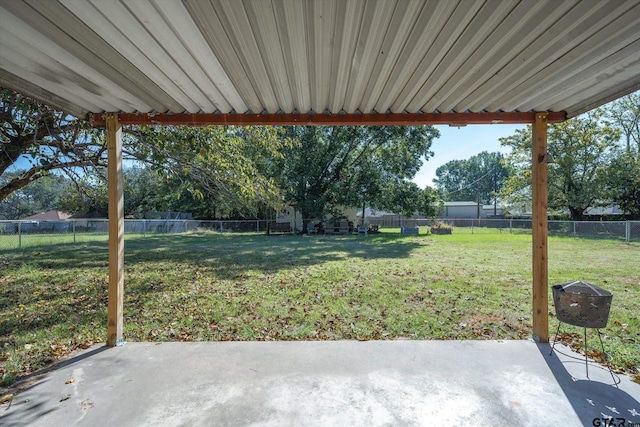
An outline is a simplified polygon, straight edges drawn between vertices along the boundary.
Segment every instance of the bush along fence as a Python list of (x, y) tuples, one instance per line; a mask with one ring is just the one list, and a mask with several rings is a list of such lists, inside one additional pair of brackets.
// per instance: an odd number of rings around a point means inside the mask
[[(29, 246), (64, 243), (74, 243), (95, 240), (104, 240), (108, 234), (108, 219), (72, 219), (55, 221), (0, 221), (0, 249), (21, 248)], [(267, 220), (218, 220), (208, 221), (179, 219), (146, 220), (125, 220), (125, 234), (147, 235), (179, 233), (185, 233), (197, 231), (259, 233), (265, 233), (267, 229)], [(382, 217), (372, 217), (367, 219), (368, 224), (384, 228), (402, 228), (431, 227), (437, 224), (444, 224), (459, 228), (467, 228), (473, 233), (475, 229), (492, 229), (501, 233), (524, 233), (531, 232), (531, 220), (521, 219), (462, 219), (450, 218), (424, 219), (408, 218), (397, 215), (386, 215)], [(640, 241), (640, 221), (548, 221), (549, 234), (586, 238), (596, 238), (617, 239), (628, 243)]]

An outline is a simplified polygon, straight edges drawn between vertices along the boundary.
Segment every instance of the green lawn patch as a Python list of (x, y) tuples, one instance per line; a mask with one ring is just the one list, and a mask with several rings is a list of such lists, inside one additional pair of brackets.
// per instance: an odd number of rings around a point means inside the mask
[[(531, 337), (531, 236), (495, 230), (455, 228), (452, 235), (400, 235), (398, 230), (366, 236), (274, 236), (203, 232), (175, 235), (127, 236), (125, 247), (125, 341), (399, 339), (525, 339)], [(107, 272), (107, 242), (103, 238), (75, 243), (69, 241), (21, 249), (0, 249), (0, 373), (4, 386), (76, 350), (104, 340), (106, 333)], [(638, 262), (640, 247), (615, 241), (549, 237), (549, 284), (582, 279), (608, 289), (614, 294), (608, 327), (603, 330), (605, 346), (616, 369), (637, 374), (640, 366), (640, 339)], [(563, 338), (578, 348), (582, 329), (565, 325)], [(558, 326), (550, 303), (551, 333)], [(597, 340), (593, 332), (588, 347), (596, 348)]]

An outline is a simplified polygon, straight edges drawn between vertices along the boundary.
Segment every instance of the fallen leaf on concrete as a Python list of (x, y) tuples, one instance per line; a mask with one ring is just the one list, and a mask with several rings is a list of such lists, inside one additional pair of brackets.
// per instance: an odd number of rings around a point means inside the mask
[(11, 402), (13, 400), (14, 394), (12, 393), (8, 393), (10, 394), (6, 394), (1, 397), (0, 398), (0, 404), (3, 404)]
[(75, 379), (73, 378), (69, 378), (66, 382), (65, 380), (65, 384), (71, 384), (75, 382)]
[(66, 400), (70, 399), (71, 395), (72, 394), (66, 394), (61, 400), (60, 398), (60, 402), (66, 401)]

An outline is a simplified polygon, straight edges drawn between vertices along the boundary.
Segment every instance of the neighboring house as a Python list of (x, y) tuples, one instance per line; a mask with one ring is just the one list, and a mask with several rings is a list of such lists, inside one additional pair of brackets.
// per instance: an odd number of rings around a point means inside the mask
[(458, 201), (456, 202), (445, 202), (441, 211), (437, 217), (450, 218), (478, 218), (478, 203), (470, 201)]
[(617, 204), (612, 206), (600, 207), (590, 208), (585, 211), (583, 215), (592, 216), (620, 216), (626, 214)]
[[(609, 219), (619, 219), (626, 213), (616, 205), (609, 206), (589, 208), (584, 211), (585, 220), (599, 220), (604, 218)], [(531, 205), (524, 205), (520, 209), (513, 207), (509, 209), (510, 214), (515, 217), (532, 217)], [(549, 216), (560, 215), (570, 217), (570, 211), (566, 209), (562, 210), (549, 212)]]
[[(42, 213), (29, 216), (21, 219), (20, 231), (24, 233), (35, 233), (58, 232), (69, 232), (69, 224), (63, 220), (69, 219), (72, 215), (64, 212), (56, 211), (49, 211)], [(14, 226), (14, 232), (17, 232), (17, 222)]]
[[(365, 223), (370, 218), (376, 218), (376, 219), (384, 217), (384, 216), (397, 215), (396, 213), (375, 209), (366, 206), (365, 213)], [(358, 207), (355, 217), (359, 224), (361, 220), (362, 216), (362, 209)]]
[(285, 205), (283, 208), (276, 212), (276, 223), (289, 223), (292, 230), (298, 231), (303, 229), (303, 223), (302, 212), (289, 205)]
[(483, 205), (482, 208), (481, 213), (481, 217), (486, 217), (501, 216), (504, 214), (504, 210), (501, 206), (494, 207), (493, 203), (488, 205)]
[(68, 219), (72, 216), (71, 214), (59, 211), (48, 211), (46, 212), (22, 218), (22, 220), (41, 221), (64, 220)]
[[(478, 203), (471, 201), (458, 201), (456, 202), (444, 202), (443, 208), (438, 216), (441, 218), (485, 218), (494, 216), (494, 205), (478, 205)], [(504, 213), (502, 208), (498, 207), (495, 211), (495, 216), (499, 216)]]
[[(282, 209), (276, 212), (276, 217), (275, 219), (277, 223), (289, 223), (292, 230), (299, 231), (303, 230), (304, 220), (311, 218), (302, 218), (302, 212), (289, 205), (285, 205)], [(358, 209), (354, 207), (339, 207), (345, 217), (349, 220), (355, 223), (357, 216)], [(326, 221), (332, 218), (329, 216), (323, 219)]]
[(150, 211), (144, 213), (144, 219), (165, 220), (189, 220), (193, 219), (192, 213), (178, 212), (154, 212)]

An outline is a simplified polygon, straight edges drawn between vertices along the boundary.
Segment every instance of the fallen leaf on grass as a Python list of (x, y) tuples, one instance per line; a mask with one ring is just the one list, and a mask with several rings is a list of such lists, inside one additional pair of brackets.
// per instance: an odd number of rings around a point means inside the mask
[(589, 350), (591, 351), (587, 351), (587, 356), (591, 358), (595, 361), (600, 363), (605, 361), (607, 357), (606, 356), (602, 351), (598, 350)]
[(93, 340), (87, 340), (78, 345), (82, 349), (87, 349), (93, 345), (94, 344)]

